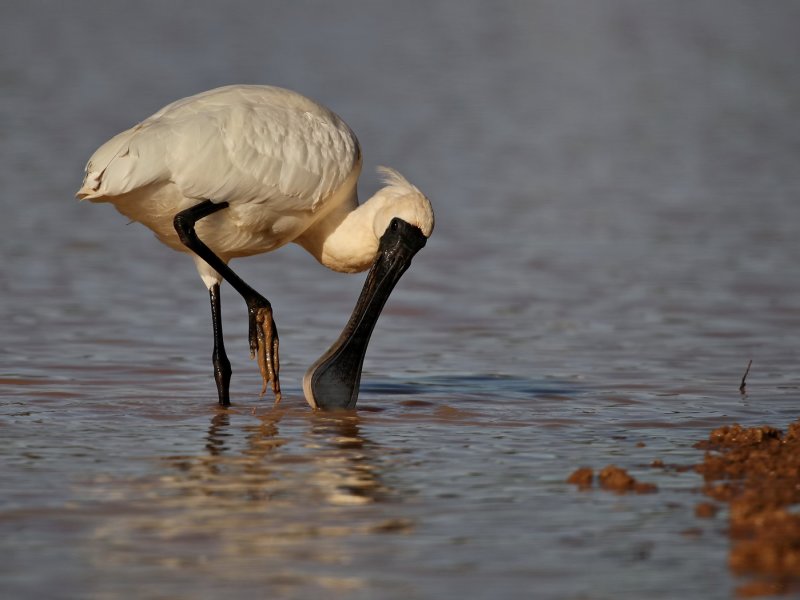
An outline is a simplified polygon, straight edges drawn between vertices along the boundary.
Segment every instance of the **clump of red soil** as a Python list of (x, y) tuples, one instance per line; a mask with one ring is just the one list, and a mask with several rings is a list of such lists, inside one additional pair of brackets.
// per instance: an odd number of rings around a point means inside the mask
[[(598, 477), (599, 485), (604, 489), (620, 494), (631, 492), (640, 494), (657, 492), (657, 487), (655, 484), (640, 482), (623, 469), (612, 465), (608, 465), (599, 472)], [(587, 467), (583, 467), (578, 469), (567, 478), (567, 482), (578, 485), (582, 489), (588, 489), (592, 486), (594, 479), (594, 473), (592, 469)]]
[(712, 518), (717, 515), (718, 510), (718, 506), (712, 503), (708, 502), (700, 502), (695, 507), (695, 515), (699, 518)]
[(567, 482), (576, 485), (582, 489), (588, 489), (593, 485), (594, 473), (592, 469), (588, 467), (580, 467), (567, 478)]
[(755, 596), (780, 593), (797, 593), (800, 589), (800, 514), (793, 508), (800, 504), (800, 421), (791, 424), (786, 434), (772, 427), (744, 428), (738, 425), (721, 427), (711, 432), (707, 441), (701, 442), (695, 446), (706, 451), (704, 462), (695, 468), (704, 478), (704, 493), (716, 501), (729, 504), (729, 533), (731, 540), (729, 566), (734, 573), (751, 577), (752, 581), (736, 590), (740, 596)]

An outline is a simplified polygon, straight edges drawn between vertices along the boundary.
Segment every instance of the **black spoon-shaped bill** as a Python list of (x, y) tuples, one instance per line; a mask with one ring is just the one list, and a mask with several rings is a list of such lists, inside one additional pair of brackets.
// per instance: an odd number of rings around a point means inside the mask
[(303, 380), (304, 394), (309, 404), (316, 409), (326, 410), (355, 408), (358, 396), (362, 367), (371, 334), (385, 304), (396, 284), (409, 266), (414, 255), (425, 246), (427, 239), (419, 228), (398, 218), (394, 218), (380, 240), (378, 254), (368, 274), (352, 315), (338, 339), (307, 371)]

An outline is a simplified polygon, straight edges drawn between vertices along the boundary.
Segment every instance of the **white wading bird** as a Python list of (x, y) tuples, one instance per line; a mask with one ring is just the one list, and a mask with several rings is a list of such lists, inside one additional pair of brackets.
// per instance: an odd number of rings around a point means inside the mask
[(362, 162), (358, 140), (346, 123), (330, 110), (292, 91), (274, 87), (236, 85), (212, 90), (172, 103), (129, 130), (120, 133), (100, 147), (89, 160), (78, 198), (98, 202), (110, 202), (124, 215), (149, 227), (160, 241), (176, 250), (191, 253), (200, 276), (210, 291), (214, 344), (212, 358), (220, 405), (228, 406), (231, 369), (223, 344), (220, 308), (220, 283), (224, 278), (244, 299), (248, 308), (250, 356), (256, 358), (266, 387), (270, 382), (277, 404), (280, 400), (278, 338), (270, 303), (235, 274), (226, 264), (233, 258), (272, 251), (291, 241), (299, 244), (324, 265), (338, 272), (360, 272), (372, 266), (352, 315), (340, 338), (307, 372), (302, 383), (307, 400), (315, 408), (354, 408), (357, 398), (363, 360), (373, 327), (392, 289), (433, 230), (434, 218), (429, 200), (393, 169), (382, 169), (386, 185), (360, 206), (357, 199), (357, 184)]

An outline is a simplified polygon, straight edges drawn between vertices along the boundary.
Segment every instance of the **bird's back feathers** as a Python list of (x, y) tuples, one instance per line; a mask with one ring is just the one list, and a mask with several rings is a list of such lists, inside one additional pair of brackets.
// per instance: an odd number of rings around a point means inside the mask
[(338, 116), (320, 105), (294, 92), (269, 86), (228, 86), (176, 101), (130, 129), (114, 137), (97, 150), (87, 163), (85, 179), (77, 197), (94, 201), (108, 201), (154, 183), (173, 182), (186, 198), (208, 199), (236, 204), (254, 202), (271, 202), (279, 210), (316, 210), (362, 165), (357, 137)]

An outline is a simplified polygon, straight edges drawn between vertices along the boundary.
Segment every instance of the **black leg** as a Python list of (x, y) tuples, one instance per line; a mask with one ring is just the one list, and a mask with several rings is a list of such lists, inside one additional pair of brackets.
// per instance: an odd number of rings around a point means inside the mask
[(219, 404), (226, 407), (230, 406), (229, 393), (229, 386), (232, 372), (230, 363), (225, 350), (223, 336), (221, 314), (220, 289), (219, 284), (216, 284), (209, 290), (210, 296), (214, 342), (214, 346), (212, 356), (212, 360), (219, 399)]
[(207, 200), (178, 213), (174, 218), (174, 226), (182, 243), (203, 259), (225, 279), (244, 299), (248, 307), (249, 327), (249, 338), (251, 357), (257, 359), (264, 383), (262, 393), (266, 390), (267, 384), (271, 382), (276, 404), (280, 401), (281, 396), (279, 379), (278, 334), (274, 322), (270, 303), (247, 284), (199, 239), (195, 231), (195, 225), (197, 221), (227, 207), (227, 202), (214, 203)]

